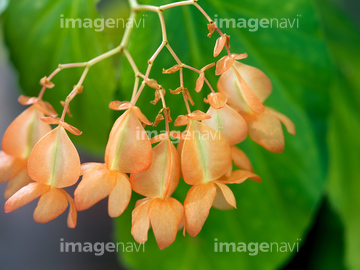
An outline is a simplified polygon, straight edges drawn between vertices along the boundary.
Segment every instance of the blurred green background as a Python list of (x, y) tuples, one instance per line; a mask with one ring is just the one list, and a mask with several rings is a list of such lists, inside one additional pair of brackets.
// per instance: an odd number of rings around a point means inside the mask
[[(114, 221), (111, 232), (110, 220), (106, 215), (106, 202), (79, 214), (79, 226), (71, 232), (65, 228), (65, 223), (57, 220), (45, 225), (33, 224), (31, 217), (32, 207), (7, 215), (1, 214), (1, 224), (20, 222), (24, 225), (4, 236), (7, 241), (0, 241), (1, 259), (8, 269), (18, 269), (19, 263), (12, 258), (23, 258), (28, 269), (84, 269), (115, 269), (122, 267), (133, 269), (220, 269), (228, 268), (255, 269), (360, 269), (360, 185), (358, 181), (360, 158), (360, 143), (358, 136), (360, 129), (360, 43), (358, 10), (359, 3), (334, 0), (301, 1), (231, 0), (199, 0), (199, 4), (213, 17), (232, 19), (258, 19), (299, 20), (299, 25), (294, 26), (252, 29), (226, 26), (221, 30), (231, 36), (231, 51), (237, 53), (247, 52), (249, 56), (244, 62), (262, 69), (273, 81), (274, 91), (265, 104), (291, 117), (298, 129), (295, 137), (285, 134), (286, 146), (283, 154), (270, 153), (249, 139), (238, 146), (249, 155), (256, 172), (264, 181), (260, 184), (250, 182), (231, 186), (237, 200), (238, 210), (222, 211), (212, 209), (201, 233), (195, 238), (179, 234), (174, 244), (163, 251), (159, 251), (151, 231), (144, 253), (121, 253), (116, 256), (122, 266), (117, 266), (114, 253), (98, 257), (92, 254), (58, 254), (59, 237), (70, 241), (112, 241), (133, 242), (130, 232), (131, 222), (131, 211), (138, 196), (134, 195), (130, 206), (122, 216)], [(1, 81), (1, 106), (2, 133), (21, 108), (10, 106), (8, 100), (14, 101), (17, 94), (6, 82), (9, 62), (18, 78), (18, 89), (29, 95), (38, 95), (39, 79), (53, 71), (59, 63), (83, 62), (100, 55), (118, 44), (124, 31), (121, 27), (102, 31), (92, 28), (60, 28), (61, 13), (66, 18), (128, 18), (129, 8), (126, 1), (116, 0), (99, 1), (91, 0), (14, 0), (0, 1), (2, 37), (7, 53), (2, 55)], [(130, 100), (133, 83), (133, 72), (123, 56), (117, 56), (93, 66), (84, 84), (84, 93), (75, 99), (71, 106), (73, 116), (69, 121), (84, 132), (80, 138), (71, 137), (84, 154), (83, 161), (96, 159), (101, 161), (109, 130), (118, 114), (108, 110), (108, 103), (113, 99)], [(208, 39), (206, 21), (194, 7), (183, 7), (164, 11), (169, 42), (182, 61), (199, 69), (209, 63), (216, 61), (211, 54), (217, 35)], [(133, 31), (129, 48), (140, 70), (145, 73), (147, 62), (162, 40), (157, 14), (141, 13), (136, 16), (145, 23)], [(255, 257), (246, 253), (230, 252), (214, 253), (214, 238), (221, 242), (278, 242), (301, 243), (300, 252), (260, 252)], [(58, 100), (63, 100), (80, 77), (82, 69), (63, 70), (53, 81), (57, 86), (46, 93), (45, 98), (53, 103), (58, 112), (62, 109)], [(178, 87), (177, 75), (162, 75), (162, 68), (168, 68), (176, 63), (164, 49), (155, 63), (151, 75), (168, 90)], [(154, 92), (147, 88), (137, 104), (152, 121), (161, 107), (149, 104)], [(185, 82), (196, 103), (196, 109), (206, 110), (206, 106), (201, 102), (208, 89), (199, 94), (193, 93), (197, 74), (185, 71)], [(167, 95), (167, 102), (171, 109), (173, 118), (185, 111), (178, 96)], [(30, 235), (42, 228), (43, 237), (38, 239), (36, 247), (15, 234)], [(173, 197), (183, 201), (189, 186), (181, 182)], [(144, 0), (139, 3), (158, 5), (173, 2), (166, 0)], [(34, 249), (32, 256), (16, 252), (18, 244), (25, 250)], [(215, 86), (218, 78), (209, 71), (208, 79)]]

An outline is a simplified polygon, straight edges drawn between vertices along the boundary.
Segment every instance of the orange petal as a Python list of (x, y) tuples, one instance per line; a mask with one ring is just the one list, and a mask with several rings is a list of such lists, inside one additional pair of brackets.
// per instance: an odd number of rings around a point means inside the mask
[(225, 198), (223, 193), (219, 187), (217, 187), (217, 191), (215, 199), (212, 206), (213, 207), (220, 210), (227, 210), (234, 209), (234, 207), (229, 204)]
[(185, 132), (186, 136), (182, 147), (181, 160), (182, 175), (186, 183), (193, 185), (213, 181), (224, 175), (231, 165), (230, 149), (228, 143), (220, 134), (220, 133), (201, 123), (191, 120), (187, 129)]
[(189, 118), (183, 115), (179, 115), (175, 121), (174, 124), (174, 126), (181, 126), (188, 125), (189, 121)]
[(210, 209), (214, 201), (216, 194), (216, 186), (212, 183), (208, 183), (191, 187), (187, 194), (186, 198), (184, 202), (185, 218), (185, 229), (191, 236), (195, 237), (201, 230), (209, 214)]
[(219, 79), (218, 84), (218, 90), (226, 95), (228, 99), (228, 103), (234, 108), (243, 112), (249, 112), (249, 107), (255, 112), (261, 112), (264, 110), (259, 103), (264, 102), (267, 97), (271, 94), (272, 88), (271, 82), (267, 76), (263, 72), (256, 68), (238, 62), (234, 62), (233, 68), (224, 73)]
[(240, 74), (234, 67), (233, 69), (237, 78), (237, 82), (239, 86), (242, 96), (246, 103), (249, 108), (255, 113), (263, 113), (265, 109), (262, 103), (249, 86)]
[(235, 61), (233, 57), (225, 56), (224, 55), (216, 64), (215, 76), (216, 75), (220, 75), (229, 70)]
[(138, 107), (135, 106), (130, 109), (133, 111), (140, 121), (147, 125), (152, 125), (153, 123), (149, 121), (146, 117), (141, 111)]
[[(151, 198), (145, 198), (137, 200), (135, 204), (135, 208), (144, 203), (147, 201), (152, 200)], [(132, 215), (132, 221), (136, 216), (137, 215)]]
[(183, 207), (180, 202), (172, 198), (165, 199), (167, 200), (159, 199), (154, 199), (151, 203), (149, 210), (149, 215), (154, 234), (158, 245), (161, 250), (171, 245), (175, 240), (178, 228), (183, 218)]
[(232, 54), (231, 56), (236, 60), (240, 60), (244, 59), (248, 57), (248, 54), (247, 53), (243, 53), (241, 54)]
[(0, 151), (0, 183), (6, 182), (7, 181), (14, 177), (19, 173), (25, 168), (26, 168), (27, 160), (21, 159), (8, 155), (2, 151)]
[(16, 118), (10, 125), (6, 131), (3, 138), (2, 145), (2, 149), (6, 154), (14, 156), (20, 158), (27, 159), (32, 149), (37, 142), (46, 134), (51, 131), (51, 127), (40, 120), (44, 115), (40, 112), (33, 106), (31, 106)]
[(176, 72), (182, 68), (183, 68), (183, 65), (182, 65), (176, 64), (178, 65), (175, 65), (170, 68), (165, 70), (164, 68), (162, 72), (164, 74), (171, 74)]
[(24, 95), (20, 95), (18, 99), (18, 102), (23, 105), (31, 105), (38, 101), (37, 97), (29, 97)]
[(220, 54), (227, 42), (229, 42), (229, 39), (230, 37), (226, 35), (223, 35), (217, 39), (216, 42), (214, 49), (214, 51), (213, 56), (216, 57)]
[(208, 110), (207, 114), (211, 116), (212, 119), (201, 121), (206, 125), (219, 132), (227, 141), (230, 145), (234, 145), (239, 143), (245, 140), (247, 136), (248, 130), (247, 125), (243, 117), (233, 109), (227, 105), (221, 109), (216, 110), (212, 107)]
[(44, 76), (40, 81), (40, 83), (41, 85), (46, 87), (47, 88), (53, 88), (55, 86), (54, 83), (51, 82), (47, 77), (48, 76)]
[(60, 122), (60, 118), (56, 117), (57, 118), (51, 117), (42, 117), (41, 119), (44, 123), (52, 125), (58, 125)]
[(236, 208), (236, 200), (233, 193), (230, 188), (226, 185), (220, 182), (215, 182), (215, 183), (219, 188), (225, 199), (228, 204), (234, 208)]
[(149, 168), (151, 164), (152, 150), (150, 141), (147, 134), (133, 110), (128, 110), (121, 116), (116, 121), (112, 129), (106, 149), (105, 158), (105, 162), (108, 170), (116, 170), (125, 173), (133, 173), (145, 171)]
[(196, 110), (191, 113), (192, 114), (187, 114), (186, 117), (190, 118), (188, 119), (197, 120), (201, 120), (210, 119), (211, 117), (212, 116), (208, 115), (205, 113), (199, 110)]
[(175, 139), (180, 140), (184, 137), (183, 136), (182, 132), (178, 131), (170, 131), (169, 136)]
[(73, 126), (65, 122), (61, 121), (60, 120), (60, 125), (68, 131), (77, 136), (79, 136), (83, 133), (80, 130)]
[(226, 104), (227, 100), (226, 96), (224, 94), (217, 92), (219, 93), (210, 93), (207, 97), (209, 98), (207, 99), (210, 105), (215, 109), (219, 109), (223, 108)]
[(65, 211), (68, 205), (68, 203), (67, 199), (63, 193), (59, 189), (55, 188), (51, 188), (47, 193), (43, 194), (40, 198), (37, 206), (34, 212), (34, 219), (36, 222), (43, 223), (49, 222), (57, 217)]
[(166, 139), (168, 135), (165, 133), (161, 133), (157, 135), (150, 139), (151, 144), (154, 144), (159, 142), (165, 139), (165, 137)]
[(174, 90), (169, 89), (170, 93), (176, 95), (180, 94), (180, 92), (181, 94), (183, 90), (184, 92), (184, 88), (180, 86), (181, 87), (179, 87)]
[(207, 25), (209, 32), (207, 36), (210, 38), (211, 38), (211, 36), (214, 32), (216, 28), (216, 26), (214, 22), (211, 22), (208, 24)]
[(267, 107), (265, 107), (265, 110), (270, 114), (275, 117), (282, 122), (285, 126), (289, 134), (296, 135), (296, 129), (294, 124), (288, 117), (283, 114), (282, 114), (271, 108)]
[(153, 198), (164, 198), (169, 197), (176, 187), (179, 181), (180, 175), (180, 160), (176, 149), (169, 139), (165, 139), (153, 148), (153, 153), (151, 167), (145, 172), (131, 174), (130, 179), (131, 184), (134, 191), (146, 197)]
[(207, 65), (200, 70), (203, 72), (213, 67), (214, 65), (215, 67), (215, 63), (211, 63)]
[(236, 146), (232, 146), (231, 149), (231, 153), (232, 159), (234, 162), (234, 163), (238, 168), (253, 172), (253, 168), (251, 163), (249, 159), (244, 152), (237, 147)]
[(81, 175), (83, 175), (90, 170), (98, 169), (102, 169), (104, 168), (104, 164), (103, 163), (89, 162), (87, 163), (85, 163), (81, 164)]
[(83, 175), (82, 180), (77, 187), (74, 194), (75, 202), (76, 207), (78, 211), (86, 210), (95, 204), (109, 195), (111, 191), (115, 184), (116, 172), (109, 172), (103, 163), (99, 166), (94, 166), (86, 171)]
[(60, 189), (63, 193), (67, 199), (69, 204), (69, 212), (67, 220), (67, 224), (69, 228), (75, 228), (77, 223), (77, 211), (75, 205), (75, 204), (72, 198), (65, 190), (61, 189)]
[(114, 218), (120, 216), (127, 207), (130, 201), (132, 191), (128, 176), (125, 174), (118, 172), (116, 172), (116, 183), (112, 190), (111, 191), (109, 196), (108, 211), (110, 217)]
[(162, 88), (158, 83), (156, 80), (152, 79), (149, 79), (145, 81), (146, 85), (147, 85), (152, 88), (158, 90), (160, 90)]
[(239, 73), (261, 102), (263, 102), (268, 98), (272, 91), (272, 85), (270, 80), (265, 73), (258, 69), (249, 65), (244, 64), (240, 62), (236, 62), (235, 61), (234, 66)]
[(150, 227), (149, 211), (149, 207), (152, 201), (153, 200), (147, 200), (142, 203), (136, 206), (132, 213), (132, 224), (131, 233), (134, 238), (138, 243), (143, 244), (147, 241), (148, 237), (148, 231)]
[(25, 205), (44, 194), (49, 191), (51, 187), (50, 186), (37, 183), (31, 183), (26, 186), (22, 188), (17, 192), (9, 199), (6, 202), (4, 208), (5, 212), (8, 213), (13, 211)]
[(19, 190), (23, 187), (27, 185), (32, 182), (33, 182), (30, 178), (27, 171), (27, 170), (26, 166), (24, 169), (14, 176), (14, 178), (10, 179), (6, 189), (4, 193), (4, 197), (7, 199), (8, 199)]
[(54, 187), (59, 188), (70, 186), (76, 183), (80, 176), (81, 167), (80, 164), (80, 159), (77, 151), (63, 127), (59, 126), (53, 130), (41, 139), (36, 145), (30, 155), (28, 162), (28, 169), (29, 175), (33, 180), (43, 184), (50, 185)]
[[(184, 141), (185, 136), (182, 137), (184, 138), (181, 138), (178, 144), (177, 149), (178, 155), (181, 157), (183, 147)], [(183, 133), (186, 134), (186, 131)], [(182, 178), (182, 175), (181, 176)]]
[(204, 72), (201, 72), (196, 82), (195, 92), (196, 90), (196, 92), (200, 92), (203, 87), (205, 79), (205, 75)]
[(248, 124), (249, 135), (253, 141), (254, 141), (268, 150), (275, 153), (279, 153), (283, 152), (285, 144), (283, 132), (282, 127), (280, 122), (277, 118), (266, 112), (261, 114), (250, 114), (245, 117), (245, 119)]
[(163, 120), (164, 120), (164, 118), (163, 114), (158, 114), (155, 119), (154, 124), (153, 122), (153, 126), (156, 126), (154, 127), (158, 126), (159, 123)]
[(37, 109), (46, 115), (52, 117), (56, 117), (58, 115), (56, 111), (55, 111), (53, 107), (50, 103), (40, 100), (38, 100), (34, 105)]
[(217, 180), (218, 183), (231, 184), (240, 184), (244, 182), (248, 179), (250, 179), (256, 182), (261, 182), (261, 178), (257, 175), (252, 172), (251, 172), (244, 170), (237, 170), (233, 171), (230, 177), (223, 176)]
[(126, 110), (132, 107), (132, 104), (130, 102), (124, 101), (113, 101), (109, 104), (109, 108), (113, 110)]

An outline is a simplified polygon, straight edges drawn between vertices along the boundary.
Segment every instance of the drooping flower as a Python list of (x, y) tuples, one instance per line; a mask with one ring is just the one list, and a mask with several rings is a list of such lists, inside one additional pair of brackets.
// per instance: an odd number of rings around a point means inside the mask
[(156, 240), (160, 249), (163, 249), (174, 243), (178, 229), (183, 220), (184, 212), (182, 204), (175, 199), (170, 197), (176, 188), (178, 184), (180, 176), (180, 159), (176, 149), (171, 142), (169, 137), (165, 135), (165, 138), (157, 145), (153, 149), (152, 163), (150, 168), (144, 172), (131, 174), (130, 179), (131, 184), (134, 191), (146, 197), (138, 201), (132, 215), (132, 228), (131, 232), (135, 240), (142, 244), (146, 242), (149, 228), (152, 227)]
[[(244, 152), (237, 147), (236, 144), (240, 143), (246, 139), (248, 132), (247, 124), (242, 116), (228, 105), (224, 105), (226, 106), (217, 109), (212, 106), (208, 110), (207, 114), (212, 117), (201, 122), (210, 127), (221, 134), (225, 138), (228, 143), (230, 147), (231, 154), (231, 158), (236, 166), (244, 170), (253, 171), (252, 166), (250, 161)], [(232, 169), (232, 167), (228, 174), (229, 176)]]
[(129, 202), (131, 197), (131, 188), (128, 177), (126, 174), (113, 170), (108, 170), (105, 164), (101, 163), (83, 163), (81, 173), (83, 177), (82, 180), (75, 191), (75, 202), (77, 210), (80, 211), (88, 209), (99, 201), (109, 196), (108, 211), (110, 217), (116, 217), (122, 214)]
[(114, 101), (110, 104), (110, 108), (117, 110), (126, 110), (116, 121), (112, 128), (106, 148), (104, 164), (98, 163), (88, 163), (82, 165), (82, 180), (75, 191), (75, 201), (76, 207), (79, 211), (88, 209), (99, 201), (109, 196), (108, 211), (110, 217), (117, 217), (125, 210), (130, 200), (132, 191), (129, 179), (126, 173), (138, 173), (146, 170), (151, 166), (152, 152), (151, 144), (147, 134), (141, 123), (150, 124), (152, 123), (141, 113), (140, 109), (127, 102)]
[(118, 118), (114, 124), (110, 134), (105, 154), (105, 163), (109, 171), (110, 170), (116, 170), (125, 173), (132, 173), (145, 171), (150, 167), (152, 155), (151, 145), (147, 134), (142, 125), (142, 124), (151, 125), (152, 123), (143, 115), (138, 107), (132, 106), (124, 112), (124, 114)]
[(4, 194), (6, 199), (10, 198), (14, 193), (31, 182), (31, 180), (27, 172), (27, 161), (31, 151), (35, 144), (46, 134), (51, 131), (51, 126), (41, 121), (41, 119), (45, 114), (51, 116), (56, 116), (56, 113), (50, 104), (34, 97), (31, 98), (23, 96), (19, 96), (19, 102), (24, 105), (32, 105), (17, 117), (9, 126), (4, 135), (2, 143), (2, 151), (0, 151), (0, 183), (10, 180)]
[(250, 137), (256, 142), (271, 152), (279, 153), (283, 151), (285, 143), (281, 123), (283, 123), (290, 134), (295, 135), (295, 126), (289, 118), (273, 109), (264, 106), (263, 103), (272, 92), (272, 86), (270, 80), (263, 72), (256, 68), (235, 61), (230, 68), (221, 75), (218, 82), (218, 90), (227, 97), (229, 105), (239, 112), (243, 116), (247, 123)]
[[(220, 184), (226, 173), (232, 170), (231, 154), (229, 144), (221, 133), (200, 122), (190, 119), (186, 129), (184, 139), (179, 143), (178, 150), (181, 154), (181, 166), (183, 179), (187, 184), (194, 185), (190, 189), (187, 195), (184, 203), (185, 217), (185, 229), (192, 236), (196, 236), (200, 231), (208, 216), (211, 207), (215, 199), (217, 193), (215, 183), (220, 183), (218, 186), (227, 192), (226, 194), (230, 193), (225, 186)], [(232, 177), (230, 183), (244, 181), (243, 177), (234, 179)], [(255, 177), (255, 175), (249, 172), (245, 172), (251, 177)]]
[(233, 193), (227, 184), (238, 184), (242, 183), (247, 179), (251, 179), (257, 182), (261, 182), (260, 177), (253, 173), (245, 170), (237, 170), (232, 172), (230, 176), (228, 177), (224, 175), (215, 180), (206, 182), (193, 182), (191, 187), (187, 194), (184, 202), (185, 216), (185, 229), (191, 236), (195, 237), (201, 230), (209, 214), (211, 207), (213, 206), (220, 209), (236, 208), (236, 201)]
[[(78, 180), (80, 176), (80, 159), (77, 151), (66, 132), (64, 126), (72, 130), (78, 130), (65, 123), (60, 121), (58, 126), (43, 137), (34, 147), (29, 157), (28, 164), (28, 172), (31, 179), (35, 181), (22, 188), (7, 200), (5, 204), (5, 212), (9, 213), (37, 198), (40, 197), (38, 204), (34, 212), (34, 221), (44, 223), (56, 218), (65, 211), (68, 205), (70, 205), (70, 209), (68, 217), (68, 227), (73, 228), (76, 226), (77, 212), (72, 198), (63, 188), (74, 185)], [(49, 118), (44, 120), (49, 122)]]
[(206, 125), (195, 120), (189, 120), (189, 123), (185, 131), (185, 136), (183, 142), (179, 146), (181, 149), (181, 167), (184, 180), (187, 184), (193, 185), (199, 183), (206, 183), (217, 179), (224, 175), (231, 166), (231, 161), (229, 144), (227, 142), (221, 134)]
[(243, 117), (237, 112), (229, 106), (227, 105), (219, 109), (216, 109), (211, 106), (207, 113), (212, 118), (203, 120), (202, 123), (210, 127), (221, 134), (226, 140), (230, 146), (235, 145), (245, 140), (247, 136), (248, 130), (247, 125)]
[[(221, 179), (224, 181), (230, 181), (232, 183), (241, 183), (243, 178), (239, 177), (239, 173), (248, 173), (253, 172), (253, 168), (249, 159), (243, 151), (236, 146), (236, 144), (240, 143), (246, 139), (248, 131), (247, 124), (242, 116), (228, 105), (221, 107), (212, 105), (206, 113), (212, 117), (201, 122), (220, 133), (226, 140), (229, 144), (231, 153), (231, 158), (235, 165), (244, 171), (233, 171), (232, 166), (229, 170)], [(216, 189), (216, 196), (213, 205), (215, 208), (222, 209), (229, 209), (235, 206), (228, 203), (229, 196), (225, 197), (226, 194), (230, 194), (231, 190), (227, 190), (224, 194), (225, 187)], [(262, 178), (256, 176), (256, 181), (260, 182)], [(238, 176), (238, 182), (234, 181)], [(228, 179), (232, 179), (232, 182)]]

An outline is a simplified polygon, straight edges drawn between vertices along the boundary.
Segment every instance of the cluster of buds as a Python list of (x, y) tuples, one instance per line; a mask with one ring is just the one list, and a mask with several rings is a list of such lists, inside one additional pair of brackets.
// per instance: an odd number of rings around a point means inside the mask
[[(281, 122), (285, 125), (288, 132), (295, 135), (295, 126), (288, 117), (263, 105), (273, 89), (268, 77), (261, 70), (239, 62), (247, 57), (247, 53), (239, 54), (230, 53), (230, 37), (222, 33), (211, 20), (208, 26), (210, 38), (216, 29), (220, 34), (214, 49), (214, 58), (226, 48), (227, 54), (216, 63), (215, 75), (220, 75), (216, 93), (204, 75), (215, 64), (210, 64), (199, 70), (183, 64), (168, 44), (164, 41), (153, 58), (145, 75), (140, 74), (129, 53), (124, 51), (137, 74), (136, 81), (142, 76), (143, 82), (138, 90), (136, 82), (131, 101), (112, 101), (109, 106), (113, 110), (124, 111), (113, 125), (105, 151), (104, 163), (81, 163), (76, 149), (66, 132), (81, 136), (80, 130), (63, 121), (69, 110), (69, 103), (74, 96), (82, 91), (81, 84), (87, 73), (87, 66), (79, 83), (63, 104), (64, 110), (61, 118), (56, 118), (56, 113), (50, 104), (41, 100), (44, 90), (54, 86), (46, 76), (41, 82), (44, 87), (38, 98), (19, 97), (20, 103), (31, 106), (10, 125), (4, 136), (0, 156), (0, 182), (10, 181), (5, 193), (5, 212), (10, 212), (39, 197), (39, 202), (34, 212), (34, 220), (38, 222), (48, 222), (63, 213), (69, 204), (68, 227), (75, 228), (77, 220), (77, 211), (85, 210), (108, 196), (108, 212), (110, 217), (118, 217), (127, 209), (133, 191), (145, 197), (137, 202), (132, 212), (132, 226), (131, 233), (136, 241), (142, 244), (147, 241), (149, 228), (152, 229), (160, 249), (164, 249), (173, 243), (180, 228), (194, 237), (200, 232), (210, 212), (211, 207), (222, 209), (236, 208), (235, 196), (227, 184), (240, 184), (248, 179), (261, 183), (261, 178), (253, 172), (253, 167), (248, 157), (237, 145), (246, 139), (248, 134), (251, 139), (271, 152), (280, 153), (284, 148), (284, 137)], [(149, 78), (152, 62), (165, 45), (178, 63), (162, 72), (166, 74), (180, 72), (180, 86), (175, 90), (168, 91), (175, 96), (182, 93), (188, 114), (177, 116), (173, 126), (187, 126), (183, 132), (171, 131), (169, 127), (172, 118), (164, 97), (167, 91), (153, 79)], [(209, 111), (191, 110), (189, 104), (195, 105), (188, 90), (183, 86), (183, 68), (191, 69), (199, 74), (194, 91), (200, 93), (206, 83), (212, 92), (203, 99), (209, 106)], [(135, 104), (145, 85), (155, 90), (155, 100), (150, 102), (155, 105), (161, 100), (162, 107), (153, 124)], [(183, 203), (172, 197), (181, 178), (191, 186)], [(150, 139), (144, 127), (148, 125), (158, 125), (163, 119), (167, 131)], [(73, 198), (63, 189), (77, 183), (81, 177)], [(180, 142), (175, 146), (172, 138)]]

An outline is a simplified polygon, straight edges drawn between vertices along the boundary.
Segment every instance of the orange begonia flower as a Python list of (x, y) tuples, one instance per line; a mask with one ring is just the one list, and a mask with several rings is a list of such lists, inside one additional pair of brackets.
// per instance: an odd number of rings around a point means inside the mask
[(242, 116), (228, 105), (220, 109), (215, 109), (211, 106), (207, 113), (212, 119), (204, 120), (202, 122), (213, 129), (217, 131), (226, 139), (230, 146), (231, 153), (231, 157), (235, 165), (239, 168), (249, 171), (253, 171), (251, 163), (249, 159), (244, 152), (234, 145), (243, 142), (246, 138), (248, 133), (248, 129), (247, 124)]
[(226, 140), (231, 146), (239, 143), (245, 140), (247, 136), (248, 130), (247, 125), (243, 117), (237, 112), (226, 104), (223, 108), (217, 109), (210, 107), (207, 113), (212, 118), (201, 121), (206, 125), (219, 132)]
[[(185, 133), (185, 138), (179, 144), (178, 149), (181, 154), (181, 162), (182, 174), (185, 182), (193, 186), (189, 191), (184, 202), (185, 216), (185, 229), (190, 235), (195, 236), (199, 233), (208, 215), (217, 193), (215, 183), (219, 182), (218, 186), (222, 189), (223, 193), (230, 194), (227, 187), (221, 184), (227, 172), (232, 170), (231, 153), (229, 145), (226, 139), (222, 136), (220, 132), (213, 129), (203, 123), (200, 123), (194, 120), (190, 120)], [(236, 182), (240, 182), (250, 177), (258, 177), (250, 172), (245, 172), (248, 174), (234, 180), (231, 176), (231, 181)], [(224, 107), (226, 111), (230, 107)], [(230, 198), (229, 194), (226, 198)]]
[[(246, 139), (248, 131), (247, 125), (244, 119), (240, 114), (227, 105), (220, 109), (215, 109), (211, 106), (207, 114), (211, 115), (211, 119), (206, 120), (202, 121), (203, 123), (217, 131), (226, 139), (230, 146), (231, 158), (237, 167), (246, 171), (252, 172), (253, 168), (249, 159), (243, 151), (239, 149), (236, 145)], [(222, 209), (226, 209), (231, 206), (226, 202), (226, 199), (223, 195), (222, 189), (218, 188), (216, 198), (214, 203), (214, 207)], [(231, 176), (233, 173), (231, 167), (225, 176)], [(257, 180), (261, 181), (260, 176)]]
[(256, 142), (271, 152), (279, 153), (283, 151), (285, 143), (281, 125), (281, 121), (285, 126), (290, 134), (295, 135), (295, 127), (291, 120), (284, 115), (270, 108), (265, 107), (263, 103), (272, 92), (272, 86), (270, 80), (263, 72), (256, 68), (235, 61), (230, 69), (222, 74), (218, 82), (218, 90), (227, 97), (229, 105), (242, 114), (248, 125), (249, 133), (250, 137)]
[(108, 211), (110, 217), (117, 217), (123, 213), (129, 203), (131, 196), (131, 186), (127, 175), (115, 170), (108, 170), (105, 164), (99, 163), (86, 163), (82, 165), (82, 173), (83, 177), (75, 191), (75, 202), (77, 210), (80, 211), (88, 209), (99, 201), (109, 196)]
[(202, 183), (205, 183), (216, 180), (225, 174), (231, 166), (231, 157), (229, 145), (222, 135), (218, 132), (204, 124), (194, 120), (189, 120), (189, 123), (185, 131), (185, 136), (182, 144), (178, 145), (181, 147), (181, 167), (184, 180), (187, 184), (194, 185)]
[(242, 116), (228, 105), (224, 105), (226, 106), (220, 109), (215, 109), (211, 106), (207, 113), (212, 118), (201, 121), (206, 125), (217, 131), (226, 139), (230, 146), (231, 157), (235, 165), (240, 168), (249, 171), (253, 171), (252, 166), (250, 161), (244, 152), (234, 145), (240, 143), (246, 139), (248, 133), (248, 129), (247, 124)]
[(8, 213), (28, 203), (38, 197), (40, 197), (39, 201), (34, 213), (34, 221), (44, 223), (54, 219), (62, 213), (63, 213), (69, 204), (70, 208), (67, 224), (70, 228), (74, 228), (76, 225), (77, 214), (73, 200), (63, 188), (74, 185), (78, 181), (80, 174), (80, 159), (76, 149), (63, 127), (60, 125), (48, 133), (35, 145), (29, 157), (28, 164), (28, 172), (31, 179), (37, 181), (22, 188), (7, 200), (5, 204), (5, 212)]
[(21, 188), (32, 182), (27, 172), (27, 161), (31, 151), (35, 144), (46, 134), (51, 131), (51, 126), (41, 121), (41, 119), (45, 114), (50, 115), (56, 114), (52, 108), (51, 105), (43, 101), (38, 101), (37, 98), (31, 98), (23, 96), (20, 96), (19, 100), (23, 105), (33, 104), (16, 118), (9, 126), (4, 135), (2, 143), (2, 151), (0, 151), (0, 183), (10, 180), (4, 194), (5, 198), (8, 199)]
[(236, 201), (233, 193), (226, 184), (238, 184), (242, 183), (247, 179), (251, 179), (260, 183), (261, 179), (257, 175), (251, 172), (243, 170), (238, 170), (233, 172), (229, 177), (223, 176), (216, 180), (197, 184), (190, 188), (184, 201), (185, 219), (185, 229), (191, 236), (195, 237), (201, 230), (209, 214), (211, 206), (221, 209), (236, 208)]
[(75, 191), (75, 202), (77, 210), (85, 210), (89, 208), (99, 201), (109, 196), (108, 211), (110, 217), (117, 217), (125, 210), (130, 200), (132, 191), (129, 179), (126, 173), (138, 173), (146, 170), (151, 166), (152, 150), (150, 140), (141, 123), (151, 124), (141, 112), (139, 108), (133, 106), (129, 103), (116, 101), (110, 104), (110, 108), (117, 110), (127, 109), (115, 122), (111, 131), (105, 154), (105, 164), (93, 163), (83, 164), (81, 173), (83, 176), (82, 180)]
[(145, 171), (150, 167), (151, 163), (152, 148), (147, 134), (141, 123), (142, 122), (151, 125), (152, 123), (147, 120), (138, 107), (132, 107), (123, 113), (124, 114), (119, 117), (114, 124), (110, 134), (105, 154), (105, 163), (108, 170), (116, 170), (125, 173), (133, 173)]
[(217, 92), (219, 93), (210, 93), (207, 97), (207, 99), (211, 107), (213, 107), (215, 109), (219, 109), (223, 108), (226, 104), (227, 103), (227, 99), (225, 95), (221, 93)]
[(131, 184), (134, 191), (146, 197), (145, 199), (139, 200), (132, 214), (132, 228), (131, 232), (135, 240), (142, 244), (146, 242), (148, 231), (151, 225), (157, 242), (160, 249), (163, 249), (174, 243), (178, 229), (183, 220), (184, 212), (182, 204), (175, 199), (170, 197), (176, 188), (178, 184), (180, 176), (180, 160), (176, 149), (171, 142), (168, 136), (153, 148), (152, 165), (147, 171), (139, 173), (132, 173), (130, 177)]

